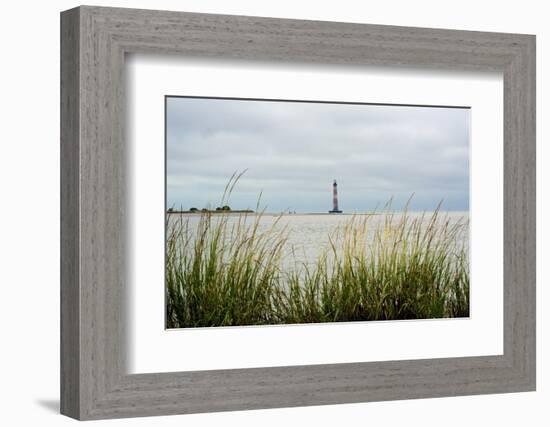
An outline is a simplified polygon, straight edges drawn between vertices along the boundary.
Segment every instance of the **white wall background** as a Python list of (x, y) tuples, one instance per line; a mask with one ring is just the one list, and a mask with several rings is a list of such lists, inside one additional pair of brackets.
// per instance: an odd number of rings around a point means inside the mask
[[(0, 424), (10, 426), (29, 425), (62, 426), (74, 422), (58, 414), (59, 350), (59, 11), (76, 6), (78, 1), (6, 2), (2, 5), (0, 87), (0, 315), (1, 334), (0, 365), (3, 369), (0, 379)], [(544, 309), (549, 302), (550, 294), (544, 286), (549, 276), (543, 265), (548, 257), (549, 227), (544, 220), (549, 215), (548, 180), (549, 149), (543, 143), (549, 136), (549, 125), (543, 120), (550, 115), (550, 96), (547, 77), (550, 73), (550, 30), (545, 2), (533, 0), (513, 1), (475, 1), (445, 2), (428, 0), (379, 2), (294, 0), (261, 1), (247, 0), (194, 0), (120, 1), (94, 1), (98, 5), (340, 21), (492, 31), (529, 33), (537, 35), (538, 113), (538, 315), (538, 392), (526, 393), (269, 410), (108, 421), (109, 425), (125, 426), (168, 425), (206, 426), (309, 425), (323, 426), (354, 425), (460, 426), (481, 425), (515, 426), (519, 425), (544, 426), (550, 424), (550, 372), (548, 358), (550, 315)]]

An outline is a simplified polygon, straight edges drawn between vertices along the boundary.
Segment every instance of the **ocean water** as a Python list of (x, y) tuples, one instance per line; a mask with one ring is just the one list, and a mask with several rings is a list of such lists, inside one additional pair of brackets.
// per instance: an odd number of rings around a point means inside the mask
[[(297, 264), (313, 265), (321, 253), (329, 244), (330, 237), (336, 238), (337, 234), (350, 220), (361, 221), (367, 216), (367, 241), (373, 238), (376, 229), (383, 226), (388, 217), (384, 214), (315, 214), (263, 214), (259, 221), (258, 232), (284, 232), (286, 241), (283, 251), (283, 268), (290, 268)], [(459, 224), (465, 224), (455, 244), (469, 248), (469, 212), (438, 212), (438, 222), (447, 221), (450, 225)], [(190, 234), (194, 234), (200, 220), (200, 214), (170, 214), (168, 221), (168, 229), (178, 218), (188, 222)], [(416, 219), (422, 222), (422, 227), (427, 227), (432, 214), (431, 212), (422, 213), (408, 212), (407, 216), (409, 223)], [(229, 229), (239, 222), (239, 214), (224, 214), (227, 220)], [(258, 217), (254, 214), (246, 214), (245, 224), (251, 226)], [(393, 223), (397, 224), (403, 214), (398, 212), (393, 214)], [(214, 222), (221, 220), (223, 214), (215, 214), (211, 217)]]

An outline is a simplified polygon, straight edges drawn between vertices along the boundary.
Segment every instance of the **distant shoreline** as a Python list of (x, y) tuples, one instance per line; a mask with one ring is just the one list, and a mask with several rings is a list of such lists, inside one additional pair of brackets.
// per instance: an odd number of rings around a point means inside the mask
[(166, 214), (193, 215), (200, 215), (206, 213), (220, 215), (229, 215), (242, 214), (244, 213), (252, 215), (273, 216), (342, 216), (365, 215), (379, 215), (383, 213), (379, 212), (347, 212), (339, 213), (309, 212), (300, 213), (278, 212), (257, 212), (250, 210), (213, 211), (167, 211)]
[(238, 214), (243, 213), (256, 213), (252, 210), (199, 210), (193, 211), (187, 210), (179, 211), (174, 210), (170, 211), (166, 211), (167, 214), (201, 214), (205, 213), (222, 214), (229, 214), (234, 213)]
[[(382, 211), (370, 212), (346, 212), (335, 214), (326, 212), (303, 212), (299, 213), (279, 212), (257, 212), (250, 210), (243, 210), (219, 211), (211, 210), (209, 211), (166, 211), (166, 214), (193, 215), (200, 215), (206, 213), (221, 215), (237, 215), (245, 213), (251, 215), (274, 216), (332, 216), (336, 217), (340, 216), (367, 215), (373, 216), (374, 215), (383, 215), (387, 213)], [(421, 214), (434, 212), (432, 211), (407, 211), (410, 213)], [(469, 211), (443, 211), (441, 212), (469, 214)], [(398, 214), (404, 212), (402, 211), (394, 211), (391, 213)]]

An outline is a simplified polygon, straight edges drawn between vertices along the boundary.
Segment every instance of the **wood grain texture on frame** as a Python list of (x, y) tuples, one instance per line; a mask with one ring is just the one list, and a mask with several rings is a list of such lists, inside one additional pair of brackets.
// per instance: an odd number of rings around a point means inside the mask
[[(94, 7), (84, 6), (61, 13), (61, 412), (78, 420), (283, 407), (535, 390), (535, 36), (523, 35), (326, 22)], [(504, 83), (504, 355), (492, 356), (338, 364), (128, 375), (125, 368), (126, 349), (125, 300), (128, 272), (127, 255), (129, 233), (124, 214), (127, 201), (127, 148), (125, 140), (125, 96), (124, 63), (126, 53), (176, 54), (188, 57), (280, 61), (296, 64), (328, 64), (348, 66), (381, 65), (459, 70), (483, 70), (503, 72)]]

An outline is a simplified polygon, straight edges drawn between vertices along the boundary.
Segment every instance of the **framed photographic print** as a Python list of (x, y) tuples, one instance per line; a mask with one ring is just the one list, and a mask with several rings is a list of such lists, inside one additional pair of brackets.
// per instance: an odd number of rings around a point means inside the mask
[(61, 14), (61, 114), (62, 126), (61, 405), (63, 413), (79, 420), (296, 406), (535, 390), (535, 36), (82, 6)]

